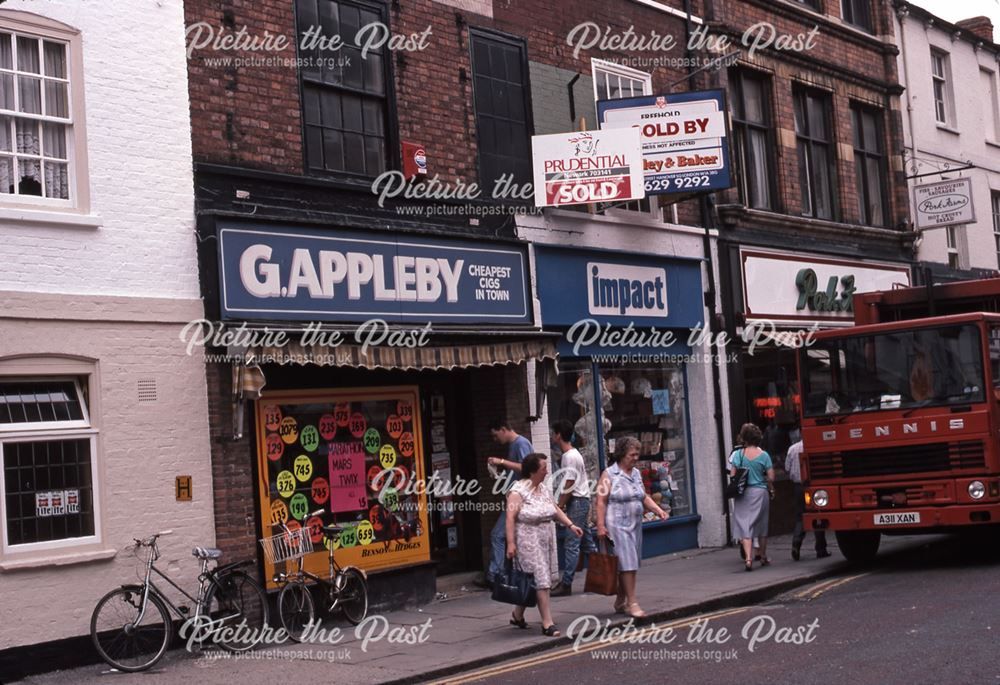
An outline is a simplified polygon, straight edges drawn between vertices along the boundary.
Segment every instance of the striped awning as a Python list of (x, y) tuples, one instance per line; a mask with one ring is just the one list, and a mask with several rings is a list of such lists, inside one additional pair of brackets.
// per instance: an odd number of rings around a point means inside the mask
[(260, 368), (261, 364), (339, 366), (357, 368), (393, 370), (438, 370), (516, 364), (530, 360), (556, 360), (557, 355), (555, 339), (539, 337), (525, 340), (501, 341), (491, 343), (441, 344), (416, 347), (364, 347), (360, 345), (343, 345), (333, 348), (321, 346), (303, 346), (297, 341), (281, 347), (265, 346), (248, 348), (242, 355), (243, 363), (233, 365), (234, 389), (241, 391), (244, 399), (258, 399), (266, 381)]

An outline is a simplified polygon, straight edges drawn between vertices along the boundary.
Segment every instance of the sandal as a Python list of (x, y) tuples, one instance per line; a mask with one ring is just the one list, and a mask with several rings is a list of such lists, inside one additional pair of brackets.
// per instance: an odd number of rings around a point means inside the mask
[(550, 637), (561, 637), (561, 632), (557, 628), (555, 624), (551, 624), (550, 626), (541, 628), (543, 635)]
[(769, 558), (765, 557), (761, 559), (761, 566), (768, 566), (771, 564), (771, 560)]
[(628, 613), (626, 612), (627, 602), (620, 602), (622, 603), (615, 602), (614, 607), (615, 613), (622, 614)]
[(637, 607), (637, 610), (630, 610), (625, 613), (634, 618), (642, 618), (646, 616), (646, 614), (641, 608), (637, 602), (633, 602), (627, 605), (630, 609), (632, 607)]
[(752, 571), (752, 561), (746, 561), (745, 564), (745, 571), (749, 572)]
[(517, 619), (513, 613), (512, 613), (510, 621), (510, 625), (516, 626), (521, 629), (527, 629), (528, 625), (523, 617), (521, 619)]

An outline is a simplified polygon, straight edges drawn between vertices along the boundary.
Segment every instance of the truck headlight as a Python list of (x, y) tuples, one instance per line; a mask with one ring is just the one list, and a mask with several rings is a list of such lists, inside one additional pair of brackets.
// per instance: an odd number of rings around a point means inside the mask
[(813, 492), (812, 496), (813, 502), (816, 507), (824, 507), (828, 505), (829, 501), (829, 497), (827, 491), (821, 489)]
[(983, 498), (986, 491), (983, 482), (977, 480), (971, 482), (968, 486), (968, 492), (971, 498), (977, 500)]

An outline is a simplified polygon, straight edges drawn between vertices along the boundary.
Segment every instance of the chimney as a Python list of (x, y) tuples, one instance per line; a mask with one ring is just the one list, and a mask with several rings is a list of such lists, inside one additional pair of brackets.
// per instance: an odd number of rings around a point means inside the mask
[(970, 32), (987, 43), (992, 44), (994, 41), (992, 20), (985, 16), (979, 16), (955, 22), (957, 26)]

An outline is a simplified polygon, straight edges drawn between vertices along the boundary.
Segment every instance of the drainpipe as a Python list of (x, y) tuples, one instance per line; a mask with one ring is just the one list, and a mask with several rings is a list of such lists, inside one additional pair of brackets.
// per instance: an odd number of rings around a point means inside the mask
[[(909, 157), (911, 161), (916, 159), (915, 148), (914, 110), (912, 102), (911, 85), (906, 54), (905, 25), (910, 11), (905, 4), (897, 8), (896, 14), (900, 28), (899, 42), (900, 48), (900, 57), (902, 62), (904, 85), (904, 93), (906, 105), (906, 113), (909, 131), (909, 145), (910, 153)], [(918, 262), (917, 246), (914, 242), (913, 246), (913, 260)], [(909, 181), (907, 181), (907, 194), (912, 207), (913, 200), (909, 186)], [(907, 142), (904, 134), (904, 149)], [(904, 173), (907, 177), (905, 166), (904, 162)], [(891, 110), (887, 107), (887, 112)]]
[[(705, 329), (712, 334), (716, 328), (717, 314), (716, 302), (715, 267), (712, 252), (710, 230), (715, 226), (714, 215), (714, 198), (703, 193), (699, 198), (701, 220), (704, 230), (702, 238), (708, 280), (705, 301), (708, 311), (708, 319), (705, 323)], [(725, 436), (723, 420), (721, 377), (719, 364), (711, 360), (714, 417), (719, 454), (721, 488), (723, 493), (727, 484), (728, 466), (726, 461)], [(695, 86), (694, 74), (696, 70), (691, 59), (690, 38), (693, 31), (692, 23), (691, 0), (684, 0), (685, 22), (685, 54), (689, 77), (688, 88), (693, 90)], [(723, 510), (725, 514), (727, 544), (731, 544), (731, 526), (728, 503), (724, 501)], [(724, 348), (720, 348), (719, 353), (724, 353)]]

